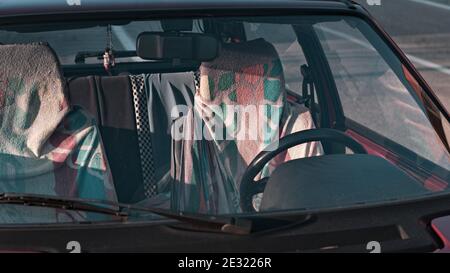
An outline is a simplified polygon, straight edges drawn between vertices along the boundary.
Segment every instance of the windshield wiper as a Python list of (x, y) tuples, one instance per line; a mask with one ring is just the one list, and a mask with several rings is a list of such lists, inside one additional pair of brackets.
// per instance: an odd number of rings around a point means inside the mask
[(188, 223), (194, 227), (202, 229), (206, 231), (212, 231), (229, 233), (234, 234), (247, 234), (251, 232), (251, 221), (234, 217), (226, 217), (202, 215), (197, 214), (193, 215), (189, 215), (182, 213), (178, 213), (168, 210), (153, 208), (142, 207), (138, 206), (119, 203), (103, 200), (94, 200), (62, 197), (58, 197), (47, 195), (32, 194), (12, 193), (0, 193), (0, 204), (12, 204), (32, 206), (58, 208), (59, 209), (84, 211), (105, 214), (119, 217), (125, 221), (130, 214), (129, 211), (140, 211), (149, 212), (154, 214)]
[(30, 206), (47, 207), (69, 210), (93, 212), (115, 216), (125, 220), (129, 217), (131, 211), (140, 211), (147, 212), (189, 224), (189, 227), (183, 226), (180, 228), (206, 232), (218, 232), (239, 235), (244, 235), (257, 232), (265, 232), (278, 230), (292, 227), (303, 224), (312, 219), (311, 214), (305, 217), (295, 221), (278, 219), (271, 217), (263, 217), (255, 215), (245, 216), (218, 216), (198, 214), (190, 214), (162, 209), (156, 208), (150, 208), (133, 205), (124, 204), (105, 200), (95, 200), (52, 196), (48, 195), (13, 193), (0, 193), (0, 204), (13, 204)]
[[(109, 208), (105, 206), (96, 205), (93, 203), (100, 203), (96, 200), (87, 200), (73, 198), (59, 197), (43, 195), (33, 194), (11, 193), (0, 193), (0, 204), (12, 204), (43, 207), (59, 208), (57, 209), (72, 210), (85, 211), (111, 215), (121, 217), (126, 217), (128, 216), (126, 212), (121, 211), (119, 204), (118, 209)], [(104, 205), (113, 206), (118, 204), (112, 203), (106, 203), (100, 202)]]

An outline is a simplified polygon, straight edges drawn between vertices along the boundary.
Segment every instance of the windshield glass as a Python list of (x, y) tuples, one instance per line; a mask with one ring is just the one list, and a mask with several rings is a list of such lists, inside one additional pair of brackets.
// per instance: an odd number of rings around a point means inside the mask
[[(359, 204), (385, 203), (395, 200), (404, 200), (447, 191), (450, 180), (449, 123), (407, 68), (368, 23), (355, 16), (304, 16), (173, 19), (140, 21), (101, 22), (21, 25), (0, 27), (0, 61), (3, 67), (0, 74), (0, 111), (2, 125), (0, 131), (0, 192), (38, 194), (115, 202), (193, 213), (220, 215), (303, 209), (344, 208)], [(13, 210), (0, 203), (0, 223), (48, 223), (63, 222), (51, 208), (31, 209), (15, 204)], [(287, 148), (285, 139), (299, 132), (313, 132), (315, 138)], [(263, 167), (251, 162), (260, 154), (278, 151)], [(364, 174), (374, 173), (371, 179), (364, 179)], [(304, 197), (293, 195), (299, 189)], [(313, 195), (315, 201), (304, 201)], [(256, 177), (246, 177), (254, 171)], [(329, 186), (342, 183), (342, 187)]]
[[(335, 80), (346, 118), (350, 119), (411, 150), (419, 155), (436, 163), (450, 170), (450, 161), (441, 141), (435, 132), (413, 88), (414, 83), (407, 82), (408, 73), (387, 46), (381, 42), (375, 33), (371, 32), (369, 26), (350, 20), (338, 22), (325, 22), (319, 23), (314, 26), (317, 31)], [(351, 26), (358, 23), (358, 30)]]

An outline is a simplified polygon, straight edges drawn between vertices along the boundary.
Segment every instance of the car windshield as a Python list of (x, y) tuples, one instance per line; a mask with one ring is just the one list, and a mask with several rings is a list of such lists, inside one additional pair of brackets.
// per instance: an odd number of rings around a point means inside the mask
[[(332, 209), (405, 200), (447, 192), (450, 179), (450, 127), (447, 114), (443, 113), (412, 70), (370, 24), (359, 17), (331, 15), (302, 15), (298, 16), (270, 16), (83, 22), (63, 22), (59, 24), (8, 25), (0, 26), (0, 88), (1, 121), (0, 136), (0, 193), (36, 194), (116, 202), (189, 213), (221, 215), (274, 211)], [(0, 204), (0, 223), (64, 223), (73, 216), (62, 209), (30, 209), (20, 205)]]

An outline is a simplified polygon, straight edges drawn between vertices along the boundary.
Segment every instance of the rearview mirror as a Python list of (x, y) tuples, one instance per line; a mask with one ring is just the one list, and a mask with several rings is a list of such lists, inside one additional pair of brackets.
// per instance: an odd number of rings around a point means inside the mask
[(150, 60), (171, 60), (175, 59), (201, 61), (209, 61), (217, 57), (219, 44), (216, 38), (212, 36), (204, 34), (171, 32), (167, 33), (161, 32), (142, 32), (137, 39), (136, 51), (138, 56), (143, 59)]

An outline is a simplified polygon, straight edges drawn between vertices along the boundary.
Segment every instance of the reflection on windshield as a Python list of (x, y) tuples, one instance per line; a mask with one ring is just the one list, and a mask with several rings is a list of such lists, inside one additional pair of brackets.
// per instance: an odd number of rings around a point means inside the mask
[[(424, 101), (416, 95), (414, 87), (408, 79), (415, 80), (411, 77), (405, 77), (405, 71), (409, 74), (391, 51), (375, 37), (367, 25), (359, 23), (360, 31), (353, 28), (345, 22), (322, 22), (315, 26), (320, 32), (321, 41), (323, 45), (334, 76), (346, 116), (372, 130), (430, 160), (450, 170), (450, 157), (429, 120), (423, 106), (418, 106)], [(370, 42), (376, 44), (382, 52), (378, 51)], [(368, 41), (369, 37), (373, 41)]]
[[(389, 200), (402, 200), (427, 194), (433, 191), (446, 191), (450, 178), (450, 159), (443, 135), (450, 126), (422, 91), (414, 78), (373, 30), (360, 19), (340, 16), (299, 16), (301, 17), (213, 18), (191, 20), (143, 21), (111, 25), (111, 32), (95, 23), (79, 26), (67, 23), (52, 30), (52, 25), (10, 27), (0, 31), (3, 41), (11, 45), (0, 45), (0, 60), (3, 64), (0, 73), (0, 114), (3, 118), (0, 130), (0, 191), (108, 201), (172, 211), (175, 219), (183, 213), (197, 215), (240, 215), (245, 212), (242, 195), (243, 179), (260, 153), (277, 151), (269, 163), (260, 168), (255, 178), (264, 182), (252, 188), (250, 201), (255, 211), (264, 212), (266, 203), (279, 210), (343, 207), (354, 205), (347, 197), (358, 197), (358, 204), (388, 202), (382, 189), (375, 188), (368, 198), (364, 190), (381, 184), (366, 185), (362, 178), (355, 183), (344, 174), (373, 171), (389, 170), (414, 186), (390, 190)], [(31, 207), (2, 203), (0, 207), (0, 223), (56, 223), (118, 220), (111, 216), (100, 213), (42, 207)], [(323, 128), (336, 129), (342, 138), (360, 143), (369, 154), (359, 157), (338, 144)], [(106, 45), (117, 58), (124, 57), (130, 64), (105, 71), (97, 55), (105, 50)], [(296, 132), (320, 132), (319, 137), (288, 148), (280, 146), (280, 141)], [(137, 54), (136, 39), (143, 31), (153, 32), (149, 40), (153, 46), (140, 48), (157, 59), (144, 60), (127, 54)], [(321, 178), (320, 191), (296, 176), (300, 171), (287, 171), (280, 177), (271, 176), (300, 163), (305, 177), (311, 174), (310, 181)], [(132, 219), (156, 219), (155, 212), (132, 212)], [(312, 207), (301, 206), (314, 190), (318, 194)], [(304, 194), (304, 200), (289, 200), (296, 189)], [(205, 60), (198, 57), (204, 51), (214, 58)], [(322, 49), (327, 62), (316, 61)], [(177, 48), (175, 60), (170, 47)], [(362, 161), (376, 163), (357, 166)], [(372, 169), (377, 163), (384, 168)], [(284, 187), (289, 179), (294, 184)], [(332, 189), (337, 182), (342, 188)], [(390, 181), (388, 176), (377, 180)]]

